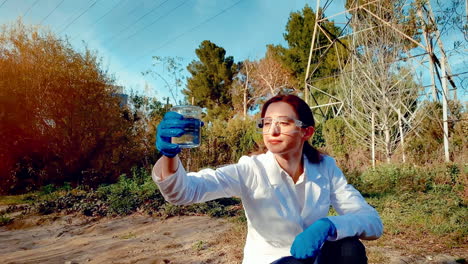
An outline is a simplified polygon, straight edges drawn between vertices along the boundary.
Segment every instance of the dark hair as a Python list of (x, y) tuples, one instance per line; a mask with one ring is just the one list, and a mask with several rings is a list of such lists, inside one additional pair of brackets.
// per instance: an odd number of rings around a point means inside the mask
[[(261, 117), (263, 118), (269, 105), (276, 102), (284, 102), (290, 105), (294, 110), (298, 116), (298, 119), (304, 123), (304, 127), (315, 126), (314, 118), (312, 112), (310, 108), (304, 100), (295, 95), (287, 94), (289, 95), (281, 95), (281, 94), (273, 97), (264, 103), (261, 113)], [(304, 142), (303, 151), (309, 161), (313, 163), (320, 163), (322, 159), (322, 154), (316, 149), (308, 142), (308, 141)]]

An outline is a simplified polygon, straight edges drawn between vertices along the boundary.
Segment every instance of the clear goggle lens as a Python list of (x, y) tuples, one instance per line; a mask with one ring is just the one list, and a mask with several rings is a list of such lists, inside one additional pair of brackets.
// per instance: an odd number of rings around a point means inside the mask
[(290, 133), (295, 133), (299, 131), (297, 128), (305, 127), (302, 121), (292, 118), (288, 117), (280, 117), (276, 118), (259, 118), (257, 121), (257, 133), (268, 134), (273, 133), (274, 129), (279, 129), (279, 133), (287, 134)]

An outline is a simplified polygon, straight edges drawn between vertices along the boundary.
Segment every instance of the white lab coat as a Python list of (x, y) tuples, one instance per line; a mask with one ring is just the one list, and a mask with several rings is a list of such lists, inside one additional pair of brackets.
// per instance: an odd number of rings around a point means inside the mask
[(244, 264), (270, 263), (284, 256), (290, 256), (290, 247), (296, 236), (315, 221), (328, 215), (330, 206), (334, 207), (340, 216), (328, 216), (336, 227), (337, 236), (328, 240), (338, 240), (346, 237), (357, 236), (363, 239), (375, 239), (382, 235), (383, 227), (379, 216), (374, 208), (368, 205), (360, 193), (348, 183), (340, 169), (336, 165), (334, 159), (328, 156), (324, 156), (323, 161), (318, 164), (310, 163), (304, 155), (304, 170), (303, 179), (296, 183), (302, 182), (302, 189), (296, 189), (292, 180), (288, 181), (287, 173), (280, 167), (272, 152), (264, 154), (249, 157), (244, 155), (238, 163), (215, 169), (204, 169), (198, 172), (186, 173), (181, 163), (176, 173), (161, 181), (160, 176), (160, 161), (155, 164), (152, 175), (153, 179), (158, 185), (163, 195), (168, 202), (180, 205), (203, 202), (219, 198), (236, 196), (241, 198), (247, 219), (248, 230), (244, 252)]

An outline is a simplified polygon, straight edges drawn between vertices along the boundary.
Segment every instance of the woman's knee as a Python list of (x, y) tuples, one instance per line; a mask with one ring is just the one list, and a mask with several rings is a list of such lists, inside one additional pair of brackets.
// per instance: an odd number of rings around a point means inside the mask
[[(334, 241), (327, 241), (323, 246), (319, 254), (317, 262), (320, 264), (367, 264), (367, 258), (366, 254), (365, 247), (361, 241), (356, 237), (349, 237), (340, 240)], [(270, 264), (311, 264), (315, 263), (315, 258), (301, 259), (296, 259), (292, 256), (288, 256), (277, 260)]]
[(340, 247), (341, 247), (341, 254), (344, 256), (361, 255), (359, 256), (366, 255), (365, 247), (361, 241), (356, 237), (348, 237), (350, 238), (346, 238), (342, 239)]
[(367, 263), (367, 259), (365, 247), (361, 241), (356, 237), (349, 237), (340, 240), (334, 241), (327, 241), (322, 248), (321, 253), (319, 259), (319, 263), (354, 263), (358, 264), (363, 263)]
[(271, 263), (272, 264), (314, 264), (315, 260), (315, 258), (301, 259), (297, 259), (291, 256), (287, 256), (279, 259)]

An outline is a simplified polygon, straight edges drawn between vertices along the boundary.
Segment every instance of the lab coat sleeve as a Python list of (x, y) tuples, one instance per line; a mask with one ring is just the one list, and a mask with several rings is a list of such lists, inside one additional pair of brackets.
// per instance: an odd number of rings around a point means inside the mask
[(204, 169), (198, 172), (193, 172), (187, 173), (180, 161), (177, 171), (163, 180), (161, 180), (161, 159), (153, 166), (152, 177), (166, 201), (178, 205), (185, 205), (195, 203), (200, 203), (219, 198), (236, 196), (240, 196), (241, 189), (240, 184), (240, 176), (248, 174), (245, 170), (246, 166), (242, 163), (234, 164), (219, 168), (215, 170), (211, 169)]
[(330, 182), (331, 186), (331, 201), (332, 205), (339, 215), (337, 216), (329, 216), (328, 218), (332, 221), (336, 228), (337, 232), (337, 237), (331, 240), (338, 240), (347, 237), (357, 236), (362, 239), (370, 240), (379, 238), (382, 234), (383, 230), (383, 226), (380, 218), (376, 210), (366, 202), (360, 193), (351, 185), (347, 181), (341, 170), (336, 165), (334, 159), (327, 157), (330, 164), (328, 166), (331, 179)]

